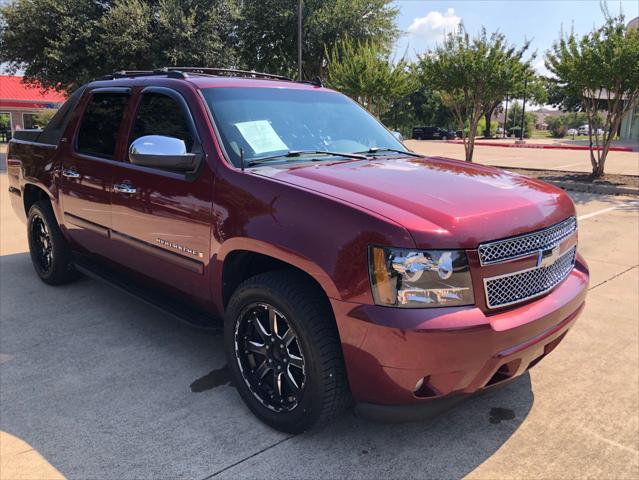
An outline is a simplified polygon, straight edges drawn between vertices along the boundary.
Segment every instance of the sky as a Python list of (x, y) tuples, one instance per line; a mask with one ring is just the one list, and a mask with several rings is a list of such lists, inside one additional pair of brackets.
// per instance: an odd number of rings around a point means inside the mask
[[(548, 73), (543, 64), (543, 55), (558, 37), (562, 27), (567, 33), (572, 27), (578, 35), (587, 33), (604, 22), (599, 0), (463, 0), (457, 1), (435, 0), (395, 0), (394, 3), (400, 10), (397, 20), (398, 26), (402, 34), (395, 47), (395, 58), (399, 59), (406, 54), (409, 59), (414, 59), (417, 55), (426, 51), (442, 39), (445, 33), (454, 29), (461, 21), (471, 34), (477, 33), (484, 25), (489, 33), (498, 30), (505, 34), (510, 42), (520, 45), (527, 39), (531, 40), (531, 52), (537, 51), (537, 56), (533, 64), (537, 71), (542, 74)], [(618, 13), (621, 7), (627, 22), (639, 15), (639, 0), (609, 0), (607, 5), (612, 15)]]
[[(484, 25), (489, 33), (498, 30), (503, 33), (510, 42), (521, 46), (526, 39), (531, 40), (531, 52), (537, 50), (537, 57), (533, 64), (539, 73), (548, 73), (543, 64), (543, 55), (558, 37), (563, 26), (564, 31), (569, 32), (572, 27), (577, 35), (584, 35), (604, 22), (599, 0), (537, 0), (533, 1), (523, 0), (499, 1), (495, 0), (481, 1), (472, 0), (452, 1), (428, 0), (395, 0), (395, 4), (400, 10), (397, 21), (399, 29), (404, 33), (395, 46), (395, 58), (401, 58), (405, 53), (412, 59), (432, 47), (461, 22), (471, 34), (477, 33)], [(608, 1), (608, 8), (611, 14), (617, 14), (621, 7), (627, 22), (639, 15), (639, 0)]]

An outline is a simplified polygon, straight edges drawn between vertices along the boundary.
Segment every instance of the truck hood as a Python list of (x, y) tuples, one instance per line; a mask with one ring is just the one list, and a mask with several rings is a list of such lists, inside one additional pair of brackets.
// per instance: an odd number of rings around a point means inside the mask
[(479, 243), (537, 230), (558, 222), (574, 214), (574, 204), (562, 190), (535, 179), (493, 168), (439, 157), (419, 158), (383, 158), (367, 161), (307, 164), (286, 168), (255, 168), (254, 173), (264, 175), (336, 198), (383, 216), (402, 225), (410, 232), (419, 248), (476, 248)]

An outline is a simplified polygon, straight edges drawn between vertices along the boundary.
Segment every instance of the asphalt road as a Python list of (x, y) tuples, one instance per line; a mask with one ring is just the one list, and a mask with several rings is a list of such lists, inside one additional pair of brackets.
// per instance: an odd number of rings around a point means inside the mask
[(221, 338), (188, 327), (141, 302), (94, 280), (84, 279), (66, 287), (47, 287), (36, 278), (29, 260), (24, 229), (9, 210), (6, 174), (0, 176), (0, 478), (194, 478), (485, 478), (637, 478), (639, 474), (639, 353), (638, 349), (639, 289), (639, 203), (636, 199), (580, 194), (574, 195), (580, 217), (580, 248), (592, 268), (592, 282), (586, 311), (561, 345), (532, 371), (500, 391), (471, 399), (429, 422), (395, 425), (379, 424), (359, 419), (350, 411), (323, 430), (287, 437), (261, 424), (247, 411), (226, 374)]

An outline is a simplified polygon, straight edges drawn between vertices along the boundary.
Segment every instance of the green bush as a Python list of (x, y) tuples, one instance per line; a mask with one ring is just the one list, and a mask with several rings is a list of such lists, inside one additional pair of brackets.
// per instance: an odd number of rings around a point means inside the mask
[(566, 136), (568, 128), (564, 125), (560, 125), (555, 128), (551, 129), (551, 136), (555, 138), (562, 138)]
[(35, 121), (36, 125), (40, 128), (44, 128), (57, 111), (57, 109), (49, 109), (45, 110), (42, 110), (37, 113), (35, 117)]
[[(485, 132), (486, 124), (485, 118), (481, 118), (479, 122), (477, 127), (477, 131), (476, 135), (479, 136), (483, 136)], [(499, 124), (496, 120), (491, 120), (491, 135), (495, 135)]]
[[(518, 138), (520, 137), (521, 127), (517, 126), (513, 127), (508, 130), (508, 136), (514, 138)], [(530, 138), (530, 132), (528, 128), (524, 130), (524, 138)]]
[(557, 138), (562, 138), (566, 135), (568, 128), (566, 120), (567, 120), (566, 115), (561, 115), (557, 116), (548, 116), (544, 119), (547, 124), (552, 137)]

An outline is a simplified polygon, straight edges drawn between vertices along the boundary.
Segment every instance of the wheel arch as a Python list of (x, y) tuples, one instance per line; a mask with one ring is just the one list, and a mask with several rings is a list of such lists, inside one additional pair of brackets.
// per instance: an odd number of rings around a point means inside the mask
[(23, 191), (23, 200), (25, 215), (28, 216), (31, 206), (35, 203), (41, 200), (46, 200), (52, 203), (52, 198), (49, 192), (41, 186), (31, 183), (25, 183)]
[(312, 261), (268, 243), (250, 239), (235, 239), (225, 242), (217, 257), (217, 267), (214, 273), (215, 285), (221, 285), (217, 292), (218, 303), (224, 311), (232, 294), (240, 283), (248, 278), (258, 274), (276, 270), (291, 269), (304, 277), (326, 297), (326, 301), (330, 304), (329, 298), (340, 298), (339, 292), (333, 281), (325, 271)]

